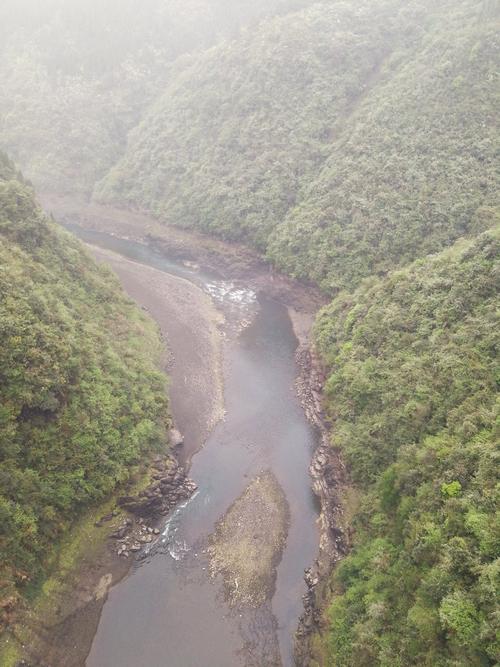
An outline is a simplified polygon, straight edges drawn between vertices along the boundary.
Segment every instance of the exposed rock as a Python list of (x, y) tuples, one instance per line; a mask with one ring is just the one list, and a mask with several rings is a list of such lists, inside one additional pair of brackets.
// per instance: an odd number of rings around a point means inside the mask
[(94, 524), (96, 527), (100, 527), (111, 520), (116, 516), (117, 516), (117, 512), (113, 510), (113, 512), (107, 514), (103, 516)]
[(135, 553), (138, 558), (142, 557), (141, 550), (161, 533), (160, 529), (149, 525), (167, 514), (180, 502), (189, 498), (197, 487), (194, 481), (187, 478), (185, 472), (174, 458), (157, 456), (154, 460), (150, 484), (136, 495), (123, 496), (118, 499), (118, 504), (122, 509), (136, 516), (136, 520), (127, 517), (109, 537), (117, 540), (119, 544), (116, 553), (120, 556), (125, 558)]
[(171, 444), (174, 448), (177, 447), (182, 446), (184, 442), (184, 439), (182, 435), (179, 430), (175, 429), (171, 429), (169, 432), (169, 439)]
[(120, 528), (112, 533), (111, 533), (110, 537), (114, 539), (122, 539), (126, 534), (127, 530), (127, 526), (121, 526)]
[(167, 458), (161, 459), (156, 458), (154, 464), (155, 472), (153, 478), (153, 482), (136, 496), (126, 496), (119, 498), (118, 502), (121, 507), (134, 514), (139, 518), (151, 520), (169, 512), (178, 501), (188, 499), (197, 487), (195, 483), (187, 478), (184, 471), (174, 459)]
[(276, 571), (288, 533), (289, 512), (285, 494), (271, 471), (265, 471), (254, 479), (217, 524), (216, 529), (209, 542), (210, 568), (212, 575), (222, 574), (226, 596), (230, 605), (245, 605), (256, 607), (271, 599), (274, 591)]
[(340, 453), (330, 445), (329, 435), (322, 406), (321, 393), (326, 377), (320, 362), (308, 344), (302, 343), (296, 352), (296, 360), (301, 372), (296, 384), (297, 394), (308, 419), (320, 432), (320, 443), (313, 456), (310, 466), (313, 490), (319, 501), (321, 509), (319, 518), (320, 532), (320, 547), (319, 556), (312, 567), (307, 569), (304, 576), (308, 592), (303, 596), (304, 610), (296, 633), (295, 654), (296, 664), (306, 664), (307, 657), (310, 653), (309, 642), (311, 636), (318, 631), (321, 622), (324, 585), (334, 564), (346, 554), (349, 548), (349, 536), (341, 527), (343, 510), (342, 497), (348, 485), (347, 474)]
[(104, 598), (107, 594), (110, 588), (112, 583), (113, 577), (111, 573), (106, 573), (108, 574), (103, 575), (100, 580), (94, 591), (94, 597), (96, 600), (100, 600)]

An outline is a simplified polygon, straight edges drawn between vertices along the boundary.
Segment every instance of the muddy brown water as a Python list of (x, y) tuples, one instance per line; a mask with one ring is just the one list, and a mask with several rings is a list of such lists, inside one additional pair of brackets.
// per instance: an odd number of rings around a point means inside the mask
[[(225, 419), (216, 426), (204, 446), (192, 459), (190, 473), (198, 486), (197, 494), (165, 521), (161, 538), (143, 560), (137, 561), (126, 578), (111, 589), (86, 663), (87, 667), (220, 667), (293, 665), (293, 642), (305, 590), (303, 572), (316, 558), (318, 550), (317, 507), (311, 490), (308, 469), (316, 437), (303, 412), (294, 391), (294, 382), (298, 372), (294, 358), (297, 343), (286, 308), (280, 303), (176, 263), (146, 246), (97, 232), (89, 232), (73, 226), (73, 231), (86, 241), (166, 272), (187, 278), (212, 295), (233, 325), (246, 321), (252, 322), (237, 335), (229, 336), (224, 348)], [(266, 468), (272, 470), (286, 494), (290, 510), (289, 534), (277, 572), (276, 586), (272, 600), (258, 609), (230, 609), (225, 601), (221, 582), (210, 578), (205, 554), (206, 540), (216, 523), (253, 477)]]

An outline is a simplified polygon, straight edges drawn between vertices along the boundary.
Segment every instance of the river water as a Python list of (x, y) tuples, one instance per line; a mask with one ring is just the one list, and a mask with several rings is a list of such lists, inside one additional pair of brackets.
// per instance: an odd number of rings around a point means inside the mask
[[(317, 506), (311, 490), (308, 469), (316, 436), (306, 419), (294, 391), (294, 383), (298, 370), (293, 357), (297, 343), (286, 308), (280, 303), (174, 262), (146, 246), (97, 232), (88, 232), (73, 226), (72, 230), (89, 243), (112, 250), (136, 261), (190, 280), (210, 294), (223, 310), (230, 326), (251, 322), (237, 334), (229, 335), (224, 347), (225, 419), (216, 426), (202, 449), (193, 457), (190, 474), (198, 486), (197, 494), (165, 521), (161, 538), (144, 559), (134, 563), (128, 576), (110, 590), (87, 662), (87, 667), (220, 667), (293, 665), (293, 638), (302, 609), (301, 597), (305, 591), (302, 571), (315, 560), (318, 551)], [(287, 540), (277, 572), (276, 588), (272, 599), (258, 609), (230, 609), (225, 601), (221, 581), (210, 579), (205, 552), (207, 538), (218, 520), (254, 477), (264, 470), (271, 470), (286, 494), (290, 512), (290, 526)]]

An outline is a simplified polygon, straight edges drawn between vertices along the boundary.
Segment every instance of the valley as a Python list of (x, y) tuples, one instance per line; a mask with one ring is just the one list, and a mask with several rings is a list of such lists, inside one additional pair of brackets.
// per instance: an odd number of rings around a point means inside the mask
[(224, 667), (492, 667), (500, 662), (498, 557), (500, 553), (498, 475), (500, 232), (498, 145), (499, 0), (150, 0), (147, 7), (138, 0), (4, 0), (0, 7), (0, 666), (5, 667)]
[[(246, 296), (241, 288), (224, 293), (227, 282), (195, 272), (191, 279), (215, 292), (218, 287), (222, 296), (216, 300), (226, 321), (224, 364), (225, 414), (211, 434), (203, 450), (194, 457), (190, 474), (198, 485), (199, 491), (185, 508), (176, 512), (150, 558), (134, 567), (131, 575), (110, 594), (87, 664), (94, 665), (110, 662), (135, 665), (141, 654), (150, 664), (160, 664), (165, 657), (180, 664), (198, 664), (206, 653), (209, 635), (227, 636), (226, 640), (209, 659), (220, 665), (292, 664), (294, 633), (301, 611), (300, 597), (305, 591), (303, 572), (317, 556), (318, 542), (314, 516), (316, 511), (308, 474), (308, 467), (314, 445), (314, 436), (294, 395), (294, 351), (296, 344), (286, 309), (261, 296), (260, 304), (252, 290)], [(283, 488), (290, 516), (284, 555), (277, 551), (273, 558), (277, 569), (268, 592), (254, 590), (258, 605), (225, 603), (223, 589), (210, 583), (207, 541), (209, 532), (228, 506), (262, 470), (273, 470)], [(199, 339), (194, 346), (184, 335), (177, 339), (171, 337), (172, 321), (179, 321), (179, 316), (164, 299), (152, 304), (142, 283), (147, 248), (125, 243), (128, 257), (141, 254), (140, 263), (127, 261), (99, 249), (95, 254), (111, 263), (128, 292), (156, 318), (160, 316), (170, 323), (162, 326), (174, 358), (171, 374), (171, 399), (174, 418), (185, 438), (186, 451), (196, 451), (189, 436), (192, 422), (201, 417), (196, 403), (187, 404), (185, 386), (191, 372), (183, 357), (183, 347), (192, 361), (193, 349), (201, 351)], [(193, 624), (210, 634), (199, 636), (198, 642), (186, 640), (172, 645), (168, 638)], [(111, 237), (84, 232), (85, 239), (113, 248), (117, 242)], [(208, 396), (218, 377), (213, 366), (210, 375), (196, 383)], [(140, 623), (134, 628), (136, 616), (148, 620), (148, 630)], [(184, 333), (193, 325), (188, 316), (187, 326), (180, 321)], [(204, 594), (204, 605), (199, 604), (200, 587)], [(179, 295), (173, 294), (173, 301), (179, 309)], [(156, 629), (156, 623), (167, 629), (163, 633)], [(176, 396), (184, 409), (176, 409)], [(249, 522), (244, 531), (253, 531)], [(177, 625), (168, 629), (174, 618)], [(125, 627), (128, 640), (123, 642)], [(246, 327), (240, 332), (242, 320)], [(180, 273), (187, 271), (181, 264)]]

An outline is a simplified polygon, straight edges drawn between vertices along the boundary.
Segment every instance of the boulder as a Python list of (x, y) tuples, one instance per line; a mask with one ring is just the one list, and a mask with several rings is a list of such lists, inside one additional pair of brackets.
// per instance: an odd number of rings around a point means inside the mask
[(184, 441), (183, 437), (179, 430), (175, 429), (171, 429), (169, 432), (169, 438), (170, 442), (173, 447), (178, 447), (183, 445)]

